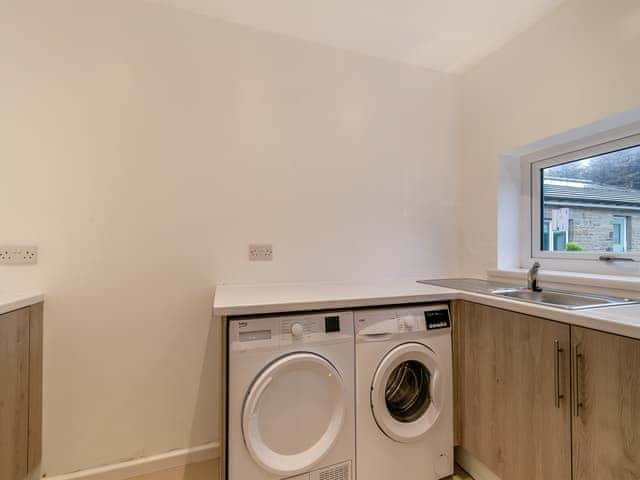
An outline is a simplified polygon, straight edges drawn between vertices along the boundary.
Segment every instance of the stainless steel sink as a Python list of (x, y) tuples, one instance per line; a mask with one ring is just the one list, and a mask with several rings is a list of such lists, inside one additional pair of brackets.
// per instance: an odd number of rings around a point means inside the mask
[(633, 300), (625, 298), (611, 297), (592, 294), (584, 294), (558, 291), (548, 290), (544, 290), (540, 292), (520, 288), (516, 289), (497, 289), (492, 291), (493, 294), (500, 296), (519, 300), (538, 304), (542, 304), (559, 308), (574, 310), (638, 303)]
[(488, 295), (493, 295), (531, 303), (570, 310), (578, 310), (602, 307), (607, 307), (640, 303), (640, 302), (626, 298), (613, 297), (593, 294), (587, 294), (545, 289), (541, 293), (526, 288), (503, 283), (470, 278), (450, 278), (448, 279), (437, 279), (418, 281), (421, 283), (439, 286)]

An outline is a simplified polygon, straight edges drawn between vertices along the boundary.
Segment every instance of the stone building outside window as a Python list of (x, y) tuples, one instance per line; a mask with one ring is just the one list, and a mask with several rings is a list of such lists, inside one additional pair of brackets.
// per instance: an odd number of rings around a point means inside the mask
[(541, 245), (543, 251), (567, 251), (624, 252), (640, 250), (640, 190), (610, 185), (599, 184), (589, 180), (573, 178), (555, 177), (544, 175), (543, 222)]

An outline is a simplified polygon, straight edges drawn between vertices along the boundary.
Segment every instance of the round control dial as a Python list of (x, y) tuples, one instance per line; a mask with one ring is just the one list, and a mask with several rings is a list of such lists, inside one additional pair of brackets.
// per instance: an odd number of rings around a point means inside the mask
[(304, 333), (304, 327), (302, 324), (298, 323), (294, 323), (291, 327), (291, 332), (294, 338), (302, 338)]

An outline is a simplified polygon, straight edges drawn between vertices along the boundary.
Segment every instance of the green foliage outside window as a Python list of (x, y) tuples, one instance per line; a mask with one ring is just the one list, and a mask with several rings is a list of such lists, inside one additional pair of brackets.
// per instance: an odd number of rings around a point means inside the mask
[(583, 251), (584, 247), (578, 243), (574, 241), (568, 241), (566, 245), (566, 251)]

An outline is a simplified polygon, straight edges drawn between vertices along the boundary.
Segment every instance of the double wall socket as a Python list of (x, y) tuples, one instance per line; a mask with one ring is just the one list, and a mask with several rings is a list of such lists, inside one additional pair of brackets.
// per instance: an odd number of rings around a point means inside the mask
[(33, 265), (37, 263), (38, 251), (37, 246), (29, 245), (0, 245), (0, 265)]
[(271, 261), (273, 258), (273, 248), (271, 244), (250, 244), (248, 252), (249, 260), (252, 261)]

